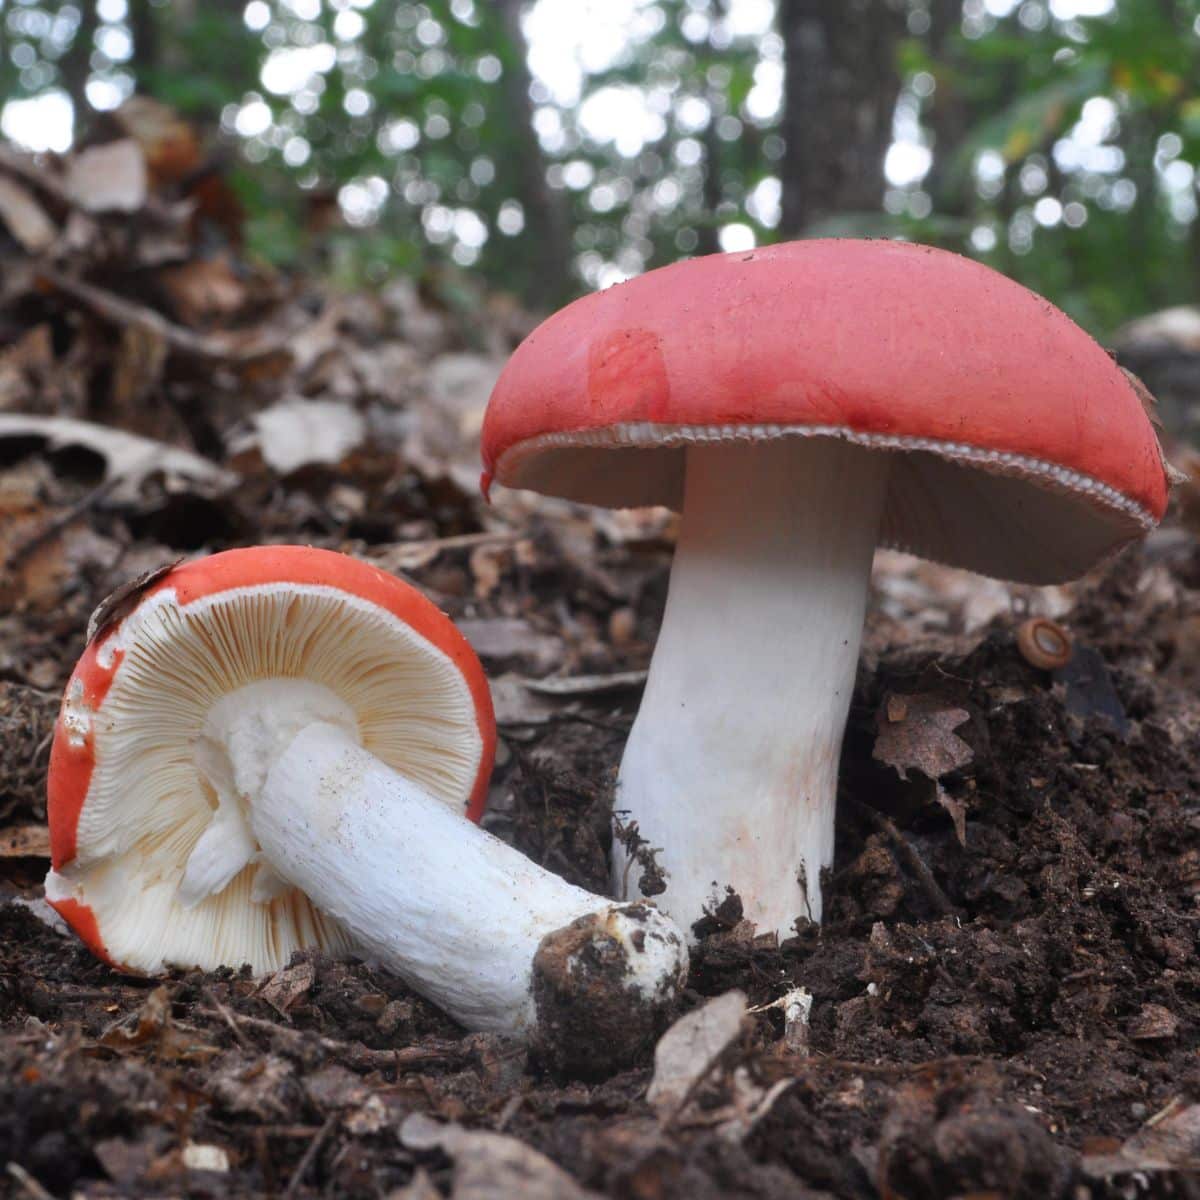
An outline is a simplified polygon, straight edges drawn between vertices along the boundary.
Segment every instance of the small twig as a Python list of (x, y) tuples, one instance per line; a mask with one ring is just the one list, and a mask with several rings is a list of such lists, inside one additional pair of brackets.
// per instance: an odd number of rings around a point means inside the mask
[(77, 501), (57, 515), (29, 538), (16, 547), (9, 555), (4, 565), (7, 571), (19, 565), (30, 555), (92, 509), (127, 477), (119, 472), (93, 488)]
[(898, 855), (917, 878), (928, 898), (942, 916), (957, 916), (961, 913), (946, 895), (917, 851), (904, 837), (891, 819), (873, 807), (852, 799), (854, 806), (871, 820), (890, 842)]
[(283, 1195), (283, 1200), (294, 1200), (303, 1181), (316, 1156), (337, 1122), (337, 1113), (330, 1115), (312, 1139), (293, 1174)]
[(232, 1013), (218, 998), (210, 987), (205, 986), (202, 991), (206, 999), (211, 1003), (230, 1030), (238, 1044), (243, 1049), (249, 1050), (253, 1048), (246, 1036), (239, 1027)]
[[(431, 1046), (414, 1046), (387, 1050), (371, 1049), (359, 1043), (347, 1043), (278, 1024), (271, 1020), (238, 1014), (236, 1020), (243, 1030), (250, 1029), (269, 1033), (297, 1050), (314, 1041), (325, 1051), (342, 1057), (349, 1066), (365, 1070), (390, 1068), (398, 1070), (422, 1066), (435, 1062), (453, 1061), (465, 1058), (465, 1052), (457, 1043), (439, 1042)], [(203, 1013), (211, 1017), (222, 1017), (221, 1011), (213, 1009), (201, 1009)]]
[(42, 268), (38, 273), (57, 290), (77, 300), (110, 322), (122, 326), (137, 326), (160, 338), (173, 349), (199, 358), (221, 362), (239, 362), (259, 359), (279, 349), (282, 344), (238, 346), (223, 336), (199, 334), (173, 323), (151, 308), (99, 287), (49, 268)]
[(20, 1186), (25, 1193), (34, 1200), (54, 1200), (52, 1194), (18, 1163), (9, 1161), (6, 1166), (6, 1171)]

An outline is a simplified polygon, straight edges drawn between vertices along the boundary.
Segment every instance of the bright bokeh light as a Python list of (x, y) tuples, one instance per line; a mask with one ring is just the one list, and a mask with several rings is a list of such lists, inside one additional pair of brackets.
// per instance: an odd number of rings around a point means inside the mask
[(899, 187), (914, 186), (924, 179), (932, 164), (932, 154), (928, 147), (914, 142), (897, 141), (890, 146), (886, 154), (884, 169), (887, 180), (892, 186)]
[(0, 131), (13, 142), (30, 150), (40, 152), (49, 151), (64, 152), (70, 148), (73, 137), (74, 113), (72, 103), (64, 91), (54, 90), (41, 93), (36, 97), (9, 101), (0, 113)]

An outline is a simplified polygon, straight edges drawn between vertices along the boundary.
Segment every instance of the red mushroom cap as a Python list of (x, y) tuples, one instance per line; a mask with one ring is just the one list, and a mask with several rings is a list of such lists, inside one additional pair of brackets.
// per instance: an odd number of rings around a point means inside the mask
[[(121, 618), (103, 627), (88, 645), (69, 680), (54, 733), (48, 779), (48, 810), (53, 874), (67, 870), (86, 849), (102, 867), (128, 851), (124, 838), (92, 832), (90, 848), (81, 845), (80, 821), (91, 798), (100, 760), (99, 741), (110, 735), (123, 717), (105, 711), (105, 703), (137, 641), (136, 624), (140, 613), (158, 597), (169, 599), (176, 610), (186, 612), (203, 602), (245, 594), (278, 591), (277, 585), (294, 587), (296, 595), (337, 591), (368, 611), (383, 610), (455, 666), (473, 710), (479, 756), (471, 776), (445, 780), (445, 799), (461, 796), (466, 816), (475, 822), (482, 816), (494, 757), (496, 733), (490, 690), (477, 656), (452, 621), (415, 588), (369, 564), (331, 551), (299, 546), (273, 546), (229, 551), (178, 566), (153, 582)], [(125, 964), (122, 952), (108, 944), (103, 921), (88, 903), (86, 885), (76, 895), (49, 896), (50, 901), (95, 953), (118, 966)], [(254, 671), (226, 633), (212, 636), (214, 659), (233, 661), (241, 674)], [(396, 697), (398, 707), (420, 712), (421, 696)], [(319, 917), (300, 924), (311, 931), (321, 925)], [(303, 658), (303, 648), (288, 660), (296, 663)], [(170, 671), (160, 662), (154, 669)], [(316, 640), (310, 631), (308, 645)]]
[(589, 503), (622, 506), (681, 503), (684, 445), (701, 441), (807, 436), (839, 437), (896, 454), (880, 541), (990, 574), (1042, 583), (1073, 577), (1106, 553), (1157, 523), (1166, 508), (1167, 484), (1156, 436), (1131, 384), (1103, 349), (1051, 303), (985, 266), (948, 252), (890, 241), (814, 240), (685, 261), (577, 301), (542, 323), (516, 350), (492, 393), (483, 431), (484, 488), (497, 481)]

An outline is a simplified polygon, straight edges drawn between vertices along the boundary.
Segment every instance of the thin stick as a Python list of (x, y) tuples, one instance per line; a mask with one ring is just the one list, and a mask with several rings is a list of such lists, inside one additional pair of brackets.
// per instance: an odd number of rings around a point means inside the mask
[[(331, 1053), (343, 1056), (349, 1065), (365, 1070), (389, 1068), (399, 1070), (441, 1061), (456, 1061), (465, 1057), (465, 1052), (457, 1043), (439, 1042), (432, 1047), (415, 1046), (389, 1050), (371, 1049), (359, 1043), (347, 1043), (280, 1025), (270, 1020), (238, 1014), (236, 1021), (242, 1027), (269, 1033), (296, 1049), (300, 1049), (306, 1042), (314, 1041), (323, 1049)], [(221, 1017), (220, 1010), (206, 1009), (201, 1011), (210, 1016)]]
[(239, 1027), (230, 1011), (216, 996), (211, 987), (204, 986), (203, 993), (205, 997), (215, 1008), (230, 1030), (240, 1047), (248, 1050), (253, 1048), (246, 1036)]
[(891, 819), (876, 809), (852, 798), (852, 803), (873, 822), (887, 838), (904, 863), (917, 878), (930, 901), (942, 916), (959, 916), (959, 911), (948, 898), (915, 848), (905, 839)]
[(69, 507), (57, 515), (11, 552), (4, 565), (7, 571), (15, 568), (30, 555), (92, 509), (101, 500), (115, 489), (127, 477), (119, 472), (98, 485)]
[(6, 1166), (6, 1171), (20, 1186), (26, 1194), (36, 1200), (54, 1200), (52, 1194), (46, 1189), (28, 1172), (16, 1162), (9, 1162)]
[(283, 1196), (283, 1200), (293, 1200), (296, 1195), (309, 1168), (337, 1121), (337, 1114), (331, 1114), (310, 1142), (288, 1184)]

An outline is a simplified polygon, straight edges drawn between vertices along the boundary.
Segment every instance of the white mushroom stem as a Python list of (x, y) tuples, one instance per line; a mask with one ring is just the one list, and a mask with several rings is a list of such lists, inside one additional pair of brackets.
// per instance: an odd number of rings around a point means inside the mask
[[(621, 1019), (645, 1022), (644, 1037), (676, 994), (686, 968), (686, 952), (680, 932), (651, 906), (620, 906), (571, 885), (464, 818), (361, 747), (344, 723), (324, 720), (301, 727), (262, 770), (261, 737), (227, 740), (235, 779), (262, 779), (259, 787), (246, 796), (248, 825), (264, 859), (279, 876), (303, 891), (318, 908), (341, 923), (357, 944), (469, 1028), (523, 1037), (540, 1036), (553, 1016), (545, 1011), (539, 985), (559, 970), (576, 993), (581, 1022), (603, 1021), (614, 1004), (627, 1010)], [(542, 962), (556, 935), (569, 928), (569, 962)], [(598, 977), (588, 956), (609, 964)]]
[[(838, 758), (855, 676), (872, 556), (880, 526), (888, 457), (831, 439), (786, 438), (768, 442), (697, 445), (687, 449), (685, 500), (664, 618), (643, 699), (621, 763), (616, 804), (657, 853), (668, 887), (655, 901), (687, 930), (733, 886), (758, 930), (787, 936), (796, 917), (821, 918), (821, 870), (832, 863)], [(619, 847), (613, 858), (615, 895), (638, 894), (639, 869)]]

